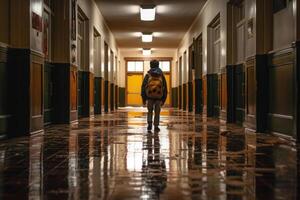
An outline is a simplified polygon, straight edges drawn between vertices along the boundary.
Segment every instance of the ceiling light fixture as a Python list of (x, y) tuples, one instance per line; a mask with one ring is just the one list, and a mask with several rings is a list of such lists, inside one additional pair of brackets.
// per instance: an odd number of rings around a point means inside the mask
[(144, 42), (148, 43), (153, 41), (153, 37), (152, 33), (142, 33), (142, 42)]
[(145, 49), (145, 47), (142, 51), (144, 56), (150, 56), (151, 54), (151, 49)]
[(140, 9), (140, 16), (142, 21), (153, 21), (155, 20), (156, 8), (155, 6), (151, 5), (144, 5), (146, 6), (141, 6)]

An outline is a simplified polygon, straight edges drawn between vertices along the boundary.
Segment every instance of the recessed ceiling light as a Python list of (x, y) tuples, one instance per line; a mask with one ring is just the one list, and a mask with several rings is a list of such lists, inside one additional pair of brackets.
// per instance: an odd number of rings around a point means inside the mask
[(142, 33), (142, 42), (152, 42), (153, 41), (153, 37), (152, 33)]
[(144, 56), (148, 56), (151, 55), (151, 49), (143, 49), (142, 51)]
[(140, 16), (142, 21), (153, 21), (155, 20), (156, 8), (156, 7), (152, 5), (149, 5), (145, 6), (141, 6), (140, 11)]

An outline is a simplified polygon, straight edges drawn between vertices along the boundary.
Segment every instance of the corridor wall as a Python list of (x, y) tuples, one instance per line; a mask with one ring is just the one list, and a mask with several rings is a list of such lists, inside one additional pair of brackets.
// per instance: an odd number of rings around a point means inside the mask
[[(101, 95), (96, 99), (100, 101), (104, 98), (101, 96), (108, 96), (107, 108), (106, 111), (113, 110), (114, 106), (115, 99), (118, 95), (115, 92), (115, 88), (118, 87), (116, 80), (117, 75), (117, 63), (115, 57), (119, 58), (118, 57), (119, 54), (117, 45), (115, 39), (113, 35), (109, 29), (101, 13), (94, 0), (79, 0), (78, 3), (79, 8), (84, 12), (89, 20), (88, 27), (88, 31), (89, 35), (88, 40), (88, 47), (89, 51), (87, 58), (88, 61), (86, 65), (83, 69), (83, 72), (88, 73), (90, 77), (94, 76), (95, 81), (90, 81), (90, 88), (102, 88), (101, 93), (97, 92), (95, 94)], [(88, 101), (90, 102), (90, 114), (93, 114), (94, 104), (101, 106), (101, 109), (97, 108), (97, 114), (101, 113), (102, 109), (104, 110), (105, 106), (103, 102)], [(94, 36), (94, 31), (97, 31), (101, 37), (98, 41), (100, 46), (100, 50), (99, 55), (96, 55), (94, 49), (95, 49)], [(105, 42), (108, 46), (108, 62), (105, 62)], [(106, 67), (108, 70), (108, 74), (106, 79), (104, 73)], [(98, 62), (95, 62), (95, 56), (100, 58)], [(94, 93), (94, 90), (90, 90), (90, 93)], [(105, 89), (105, 85), (108, 87)]]
[[(256, 132), (269, 132), (282, 135), (293, 140), (299, 137), (299, 97), (298, 88), (299, 72), (298, 68), (299, 58), (299, 34), (299, 0), (281, 1), (285, 4), (278, 4), (274, 1), (262, 0), (263, 1), (252, 0), (236, 1), (208, 0), (182, 41), (178, 49), (177, 61), (184, 56), (184, 52), (195, 53), (196, 40), (201, 34), (203, 39), (202, 44), (202, 70), (197, 70), (199, 63), (195, 65), (195, 81), (201, 78), (203, 89), (201, 98), (204, 103), (204, 113), (212, 117), (216, 117), (229, 123), (238, 123)], [(212, 30), (220, 31), (220, 43), (219, 50), (215, 51), (213, 43)], [(220, 29), (214, 29), (218, 15), (220, 20)], [(215, 65), (218, 61), (214, 59), (214, 55), (220, 55), (219, 68)], [(280, 8), (276, 8), (275, 5), (284, 5)]]
[[(54, 123), (54, 124), (74, 122), (78, 120), (79, 101), (78, 94), (83, 89), (83, 100), (86, 112), (81, 116), (90, 116), (94, 114), (95, 101), (94, 90), (103, 87), (104, 66), (103, 51), (104, 41), (108, 44), (115, 56), (119, 56), (118, 48), (111, 32), (107, 26), (94, 0), (85, 1), (81, 0), (76, 1), (70, 0), (64, 1), (54, 0), (50, 1), (36, 0), (2, 0), (0, 4), (0, 21), (1, 25), (0, 44), (0, 137), (8, 137), (19, 136), (42, 131), (45, 124)], [(84, 61), (79, 66), (78, 45), (78, 15), (79, 11), (83, 14), (85, 23), (84, 34), (87, 40), (82, 52)], [(94, 30), (101, 35), (99, 55), (94, 55)], [(95, 64), (95, 56), (102, 57)], [(105, 94), (101, 93), (98, 100), (102, 100)], [(117, 71), (114, 65), (112, 73)]]

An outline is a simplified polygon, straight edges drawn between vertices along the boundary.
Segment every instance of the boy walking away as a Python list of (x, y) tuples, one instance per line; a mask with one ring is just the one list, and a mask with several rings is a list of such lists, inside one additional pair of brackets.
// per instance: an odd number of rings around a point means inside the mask
[(143, 100), (143, 104), (146, 105), (147, 102), (148, 113), (147, 118), (148, 126), (147, 130), (150, 131), (152, 130), (153, 116), (153, 109), (155, 113), (154, 120), (154, 125), (155, 129), (153, 129), (157, 132), (160, 131), (159, 127), (160, 116), (161, 106), (163, 106), (166, 100), (168, 91), (167, 90), (167, 85), (166, 80), (161, 69), (159, 67), (159, 62), (156, 60), (152, 60), (150, 63), (150, 69), (144, 79), (143, 82), (141, 91), (142, 91), (141, 95)]

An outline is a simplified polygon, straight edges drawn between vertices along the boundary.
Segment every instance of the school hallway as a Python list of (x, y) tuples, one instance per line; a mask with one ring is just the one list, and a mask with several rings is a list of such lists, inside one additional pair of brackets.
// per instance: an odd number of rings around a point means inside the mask
[(299, 175), (297, 169), (299, 162), (299, 152), (294, 148), (290, 147), (277, 137), (268, 135), (248, 133), (245, 129), (234, 125), (227, 125), (216, 120), (173, 109), (163, 109), (161, 120), (161, 131), (157, 133), (148, 133), (146, 129), (146, 110), (142, 108), (123, 108), (113, 113), (82, 119), (77, 123), (70, 125), (50, 126), (45, 129), (45, 133), (5, 141), (0, 144), (0, 195), (1, 199), (139, 199), (296, 199), (298, 194), (297, 187)]
[[(299, 163), (300, 115), (300, 0), (0, 0), (0, 200), (39, 200), (156, 199), (179, 200), (191, 199), (216, 200), (300, 200), (300, 167)], [(160, 120), (160, 132), (153, 132), (158, 120), (153, 119), (152, 132), (147, 133), (147, 108), (157, 110), (160, 104), (164, 104)]]

